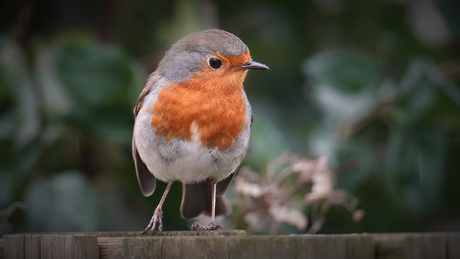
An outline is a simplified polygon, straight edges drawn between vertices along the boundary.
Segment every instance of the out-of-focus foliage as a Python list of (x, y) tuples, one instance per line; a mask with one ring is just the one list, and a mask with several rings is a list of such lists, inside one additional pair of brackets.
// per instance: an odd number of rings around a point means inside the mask
[[(351, 220), (349, 211), (339, 206), (331, 206), (321, 232), (347, 232), (459, 230), (460, 222), (460, 163), (457, 158), (460, 154), (460, 4), (455, 1), (368, 1), (364, 0), (258, 1), (145, 1), (13, 1), (7, 0), (0, 3), (0, 210), (1, 226), (3, 232), (48, 231), (142, 230), (148, 222), (166, 185), (159, 183), (153, 198), (144, 198), (139, 190), (130, 151), (133, 120), (132, 109), (147, 77), (155, 68), (168, 46), (186, 34), (206, 28), (222, 28), (239, 36), (248, 46), (254, 59), (270, 66), (270, 71), (250, 72), (244, 86), (252, 105), (255, 119), (250, 146), (244, 164), (261, 173), (286, 150), (312, 158), (327, 156), (331, 170), (336, 173), (337, 186), (359, 200), (358, 210), (365, 210), (365, 216), (360, 222)], [(167, 198), (164, 208), (164, 230), (187, 229), (187, 223), (179, 217), (180, 184), (175, 183)], [(229, 227), (243, 227), (248, 225), (238, 209), (224, 223)], [(228, 195), (234, 198), (239, 194), (230, 188)], [(312, 211), (302, 211), (309, 219)], [(304, 232), (295, 228), (287, 228), (293, 232)]]
[[(414, 219), (405, 223), (404, 231), (419, 227), (422, 221), (437, 214), (442, 207), (445, 188), (449, 175), (455, 172), (447, 166), (448, 145), (455, 145), (455, 139), (460, 129), (458, 114), (460, 101), (460, 88), (442, 76), (434, 64), (424, 59), (415, 59), (410, 62), (407, 71), (399, 81), (391, 78), (384, 78), (377, 65), (370, 58), (351, 51), (318, 53), (306, 61), (303, 66), (304, 74), (312, 81), (311, 97), (323, 113), (320, 125), (321, 133), (311, 136), (309, 140), (311, 151), (317, 154), (325, 154), (331, 157), (337, 167), (346, 166), (340, 179), (343, 186), (353, 193), (359, 193), (370, 186), (381, 188), (378, 192), (370, 190), (359, 197), (365, 202), (374, 203), (374, 199), (384, 199), (386, 207), (393, 205), (401, 208), (389, 210), (370, 210), (369, 221), (385, 214), (385, 218), (410, 216)], [(373, 226), (378, 231), (384, 231), (392, 226)]]
[(72, 231), (84, 230), (89, 231), (96, 229), (97, 225), (97, 198), (91, 186), (83, 177), (81, 173), (75, 172), (63, 172), (56, 176), (36, 181), (29, 187), (25, 194), (24, 201), (27, 204), (28, 227), (37, 231), (61, 231), (65, 229)]
[(332, 206), (340, 206), (350, 212), (354, 221), (361, 221), (365, 213), (362, 209), (357, 209), (358, 199), (349, 196), (344, 190), (336, 189), (336, 175), (329, 169), (327, 157), (323, 156), (314, 160), (284, 152), (279, 158), (268, 165), (266, 171), (262, 173), (253, 171), (247, 167), (242, 168), (234, 180), (233, 186), (237, 194), (233, 202), (235, 210), (234, 217), (243, 216), (238, 222), (246, 222), (248, 231), (255, 233), (275, 234), (288, 233), (295, 231), (312, 234), (318, 232), (324, 224), (328, 212)]

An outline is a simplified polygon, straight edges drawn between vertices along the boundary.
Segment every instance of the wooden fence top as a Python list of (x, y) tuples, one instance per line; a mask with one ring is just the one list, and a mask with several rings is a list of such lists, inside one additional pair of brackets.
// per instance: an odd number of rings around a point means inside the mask
[(381, 259), (412, 258), (460, 259), (460, 233), (456, 232), (438, 233), (414, 233), (315, 235), (255, 236), (247, 236), (245, 231), (235, 230), (231, 231), (222, 231), (200, 232), (199, 236), (190, 231), (164, 232), (162, 236), (139, 236), (139, 232), (41, 233), (25, 233), (5, 235), (0, 241), (0, 258), (16, 258), (20, 259), (41, 258), (133, 258), (234, 258), (240, 259), (249, 258), (330, 258), (338, 259), (355, 258), (377, 258)]

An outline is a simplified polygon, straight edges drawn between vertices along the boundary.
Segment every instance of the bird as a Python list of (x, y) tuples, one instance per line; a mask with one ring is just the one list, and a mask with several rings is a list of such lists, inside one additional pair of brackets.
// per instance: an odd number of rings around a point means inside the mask
[(269, 70), (268, 66), (252, 60), (248, 47), (234, 34), (218, 29), (209, 29), (190, 34), (177, 41), (166, 51), (157, 68), (148, 78), (134, 108), (134, 124), (132, 142), (132, 152), (138, 181), (142, 194), (147, 197), (154, 193), (157, 179), (168, 184), (147, 227), (141, 234), (153, 234), (156, 228), (162, 234), (163, 204), (173, 182), (178, 181), (182, 183), (182, 198), (180, 210), (183, 219), (193, 219), (204, 213), (212, 218), (208, 226), (196, 222), (192, 224), (192, 230), (203, 231), (223, 229), (215, 221), (216, 216), (229, 214), (232, 208), (223, 195), (229, 185), (244, 157), (248, 147), (253, 118), (251, 107), (243, 87), (248, 70)]

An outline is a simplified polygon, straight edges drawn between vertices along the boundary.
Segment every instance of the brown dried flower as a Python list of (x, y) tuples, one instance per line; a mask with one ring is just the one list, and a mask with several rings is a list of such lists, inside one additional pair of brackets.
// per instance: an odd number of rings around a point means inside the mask
[[(265, 173), (258, 173), (245, 166), (235, 178), (234, 191), (239, 195), (235, 205), (243, 210), (245, 220), (255, 232), (268, 232), (273, 234), (282, 232), (283, 223), (294, 227), (303, 232), (312, 233), (318, 232), (324, 223), (326, 214), (332, 205), (338, 205), (343, 206), (351, 212), (354, 220), (361, 220), (364, 215), (364, 211), (356, 209), (358, 203), (357, 199), (353, 199), (343, 190), (335, 189), (336, 181), (336, 175), (329, 169), (327, 156), (323, 156), (317, 159), (310, 159), (285, 152), (278, 159), (268, 165)], [(305, 214), (301, 211), (310, 211), (310, 220)], [(312, 222), (307, 230), (308, 222)]]

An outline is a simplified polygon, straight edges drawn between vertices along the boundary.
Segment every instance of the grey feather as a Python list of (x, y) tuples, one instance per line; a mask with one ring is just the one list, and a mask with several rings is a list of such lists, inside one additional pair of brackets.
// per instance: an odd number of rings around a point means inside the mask
[(211, 29), (188, 35), (176, 42), (165, 54), (159, 65), (157, 72), (171, 82), (176, 83), (189, 80), (194, 73), (201, 70), (208, 56), (217, 53), (230, 56), (238, 56), (248, 51), (248, 47), (236, 36), (226, 31), (215, 29)]

